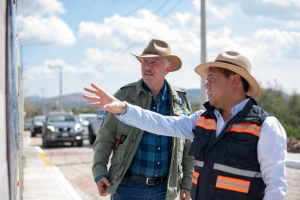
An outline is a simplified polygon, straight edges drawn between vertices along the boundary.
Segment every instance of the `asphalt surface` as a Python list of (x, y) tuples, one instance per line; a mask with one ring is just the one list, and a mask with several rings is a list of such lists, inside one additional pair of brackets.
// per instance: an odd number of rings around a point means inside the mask
[[(110, 199), (109, 195), (105, 197), (100, 197), (98, 194), (97, 188), (93, 178), (91, 170), (93, 155), (92, 147), (87, 140), (84, 143), (83, 147), (72, 147), (68, 144), (50, 147), (52, 148), (43, 149), (40, 134), (33, 138), (30, 138), (28, 133), (25, 132), (24, 141), (24, 151), (27, 163), (24, 168), (24, 188), (23, 195), (25, 200), (39, 199), (39, 195), (44, 197), (40, 199), (71, 199), (96, 200), (108, 200)], [(287, 178), (289, 186), (285, 200), (300, 200), (300, 192), (299, 188), (300, 182), (300, 169), (287, 167)], [(288, 154), (288, 160), (298, 160), (300, 165), (300, 154)], [(52, 184), (55, 184), (55, 188)], [(42, 156), (44, 153), (45, 157)]]

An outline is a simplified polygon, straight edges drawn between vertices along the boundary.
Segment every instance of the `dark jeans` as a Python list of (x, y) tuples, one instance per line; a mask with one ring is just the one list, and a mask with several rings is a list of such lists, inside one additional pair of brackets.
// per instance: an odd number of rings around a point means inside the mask
[(148, 185), (145, 183), (135, 181), (125, 177), (122, 180), (115, 193), (111, 195), (111, 200), (165, 200), (166, 196), (167, 187), (167, 183), (166, 181), (159, 184), (153, 185)]

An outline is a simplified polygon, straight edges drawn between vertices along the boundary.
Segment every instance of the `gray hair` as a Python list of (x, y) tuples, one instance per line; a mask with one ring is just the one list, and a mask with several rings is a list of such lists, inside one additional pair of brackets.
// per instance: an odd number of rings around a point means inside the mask
[(165, 68), (169, 65), (173, 66), (172, 65), (171, 62), (170, 62), (165, 58), (163, 58), (163, 59), (165, 63)]

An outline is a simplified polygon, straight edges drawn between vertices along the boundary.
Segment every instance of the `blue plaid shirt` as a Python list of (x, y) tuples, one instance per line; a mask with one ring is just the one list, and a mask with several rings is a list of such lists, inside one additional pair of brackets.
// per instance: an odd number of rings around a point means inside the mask
[[(169, 170), (170, 163), (172, 151), (172, 138), (167, 136), (161, 136), (145, 131), (144, 132), (139, 145), (137, 151), (129, 168), (127, 172), (133, 174), (149, 178), (154, 177), (167, 177)], [(148, 86), (143, 82), (143, 87), (146, 91), (151, 92), (152, 96), (152, 100), (150, 110), (159, 113), (163, 115), (169, 115), (170, 111), (169, 90), (165, 81), (163, 87), (156, 97), (157, 99), (157, 105), (153, 97), (153, 94)]]

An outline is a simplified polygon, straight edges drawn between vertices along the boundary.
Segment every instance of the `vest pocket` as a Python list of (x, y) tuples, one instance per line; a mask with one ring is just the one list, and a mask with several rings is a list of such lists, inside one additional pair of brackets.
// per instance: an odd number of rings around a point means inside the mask
[(208, 140), (208, 138), (206, 137), (201, 136), (203, 135), (198, 135), (197, 137), (196, 135), (192, 143), (190, 150), (189, 155), (195, 157), (202, 159), (204, 156), (204, 148), (206, 147)]
[(242, 165), (247, 167), (251, 166), (251, 159), (253, 154), (256, 149), (256, 143), (252, 140), (247, 139), (247, 137), (245, 137), (241, 134), (233, 134), (232, 132), (232, 137), (230, 137), (226, 146), (223, 157), (224, 161), (227, 161)]

